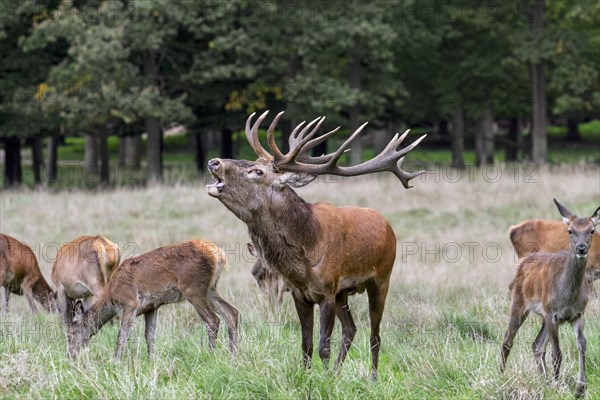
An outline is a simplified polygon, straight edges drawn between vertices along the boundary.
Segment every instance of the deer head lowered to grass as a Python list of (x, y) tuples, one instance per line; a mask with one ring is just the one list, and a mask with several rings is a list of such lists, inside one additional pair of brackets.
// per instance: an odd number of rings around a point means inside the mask
[(569, 252), (562, 251), (557, 253), (533, 253), (523, 259), (519, 266), (515, 277), (510, 286), (512, 292), (511, 297), (510, 322), (504, 338), (501, 355), (501, 371), (505, 368), (506, 360), (512, 347), (514, 337), (530, 311), (534, 312), (543, 318), (542, 327), (532, 346), (537, 365), (541, 372), (546, 376), (545, 355), (548, 341), (552, 343), (553, 377), (558, 380), (562, 356), (558, 340), (558, 330), (560, 323), (569, 322), (575, 331), (579, 356), (579, 373), (576, 392), (577, 396), (583, 396), (586, 388), (585, 363), (586, 340), (584, 334), (584, 313), (588, 300), (590, 285), (586, 275), (586, 264), (596, 226), (600, 220), (600, 206), (591, 217), (578, 217), (555, 200), (554, 201), (565, 222), (570, 244)]
[(0, 291), (2, 295), (2, 308), (4, 312), (8, 312), (8, 302), (10, 293), (21, 294), (27, 298), (30, 307), (33, 312), (37, 311), (36, 301), (40, 303), (46, 311), (50, 311), (54, 310), (56, 305), (56, 296), (44, 278), (41, 272), (36, 258), (31, 248), (11, 236), (0, 234)]
[(53, 266), (52, 279), (57, 289), (57, 300), (63, 323), (67, 324), (73, 317), (73, 304), (78, 299), (84, 299), (84, 309), (88, 309), (92, 295), (97, 300), (102, 296), (112, 273), (118, 267), (120, 260), (120, 254), (118, 246), (102, 235), (95, 236), (81, 236), (61, 246)]
[(276, 125), (283, 113), (276, 115), (267, 132), (271, 155), (260, 145), (257, 129), (266, 116), (265, 111), (252, 126), (253, 114), (248, 118), (245, 129), (248, 142), (259, 157), (256, 161), (212, 159), (207, 166), (217, 181), (207, 187), (208, 194), (218, 199), (232, 212), (247, 225), (251, 239), (263, 264), (278, 271), (291, 291), (302, 329), (302, 347), (306, 367), (310, 367), (313, 348), (314, 305), (319, 304), (321, 328), (319, 354), (326, 368), (330, 357), (330, 339), (336, 315), (341, 322), (343, 339), (335, 368), (341, 365), (356, 333), (356, 328), (348, 304), (348, 295), (367, 290), (371, 325), (372, 377), (376, 379), (380, 341), (379, 329), (396, 252), (396, 237), (389, 223), (377, 212), (369, 208), (338, 207), (325, 203), (309, 204), (299, 197), (293, 189), (309, 184), (319, 175), (328, 174), (343, 176), (353, 176), (385, 171), (393, 172), (407, 189), (410, 180), (423, 172), (410, 173), (402, 169), (403, 157), (425, 137), (420, 138), (405, 148), (398, 150), (407, 133), (395, 136), (383, 150), (371, 160), (352, 166), (338, 166), (337, 162), (366, 124), (360, 127), (333, 153), (316, 157), (309, 155), (310, 150), (333, 135), (337, 129), (320, 136), (314, 136), (325, 119), (320, 117), (307, 124), (301, 122), (289, 136), (290, 151), (284, 155), (275, 144), (274, 133)]
[(217, 245), (211, 242), (196, 239), (177, 244), (160, 247), (136, 257), (126, 259), (114, 272), (102, 297), (85, 312), (79, 307), (75, 307), (75, 317), (72, 323), (68, 326), (67, 339), (69, 355), (74, 357), (105, 324), (118, 314), (122, 315), (115, 356), (119, 359), (127, 341), (127, 336), (136, 316), (144, 314), (145, 318), (145, 336), (149, 356), (153, 354), (158, 308), (164, 305), (178, 302), (184, 299), (191, 303), (206, 324), (210, 347), (214, 349), (220, 322), (217, 313), (222, 316), (227, 325), (231, 350), (235, 353), (237, 340), (238, 310), (222, 298), (216, 290), (221, 271), (227, 266), (225, 255)]

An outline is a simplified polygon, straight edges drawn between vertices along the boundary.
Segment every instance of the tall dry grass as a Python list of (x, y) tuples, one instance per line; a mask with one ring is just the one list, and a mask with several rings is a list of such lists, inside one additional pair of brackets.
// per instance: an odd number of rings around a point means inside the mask
[[(115, 363), (109, 358), (115, 343), (117, 326), (109, 326), (90, 342), (90, 351), (75, 362), (66, 358), (63, 334), (56, 315), (29, 315), (24, 299), (11, 297), (11, 315), (2, 317), (0, 349), (4, 361), (0, 368), (0, 394), (9, 396), (60, 397), (234, 397), (349, 398), (365, 396), (423, 398), (516, 398), (561, 397), (571, 392), (575, 369), (574, 357), (565, 357), (565, 383), (550, 389), (535, 372), (530, 346), (539, 322), (532, 318), (519, 335), (505, 375), (496, 372), (500, 342), (507, 320), (508, 286), (517, 264), (507, 234), (509, 226), (530, 217), (559, 219), (551, 199), (555, 197), (574, 211), (586, 215), (600, 205), (600, 170), (597, 166), (538, 169), (497, 167), (485, 170), (471, 169), (458, 178), (452, 170), (434, 170), (415, 180), (413, 189), (406, 190), (391, 176), (322, 179), (298, 191), (308, 202), (325, 201), (341, 206), (354, 205), (375, 208), (391, 222), (398, 238), (398, 251), (382, 331), (381, 379), (376, 386), (368, 383), (369, 358), (366, 296), (356, 296), (350, 301), (359, 326), (359, 335), (340, 376), (323, 373), (315, 359), (315, 371), (305, 372), (301, 367), (299, 326), (289, 297), (280, 308), (258, 293), (249, 271), (253, 261), (244, 249), (248, 236), (245, 225), (205, 192), (204, 183), (102, 191), (46, 191), (2, 192), (0, 202), (0, 232), (14, 236), (33, 247), (45, 276), (49, 278), (53, 259), (59, 245), (80, 235), (101, 233), (119, 244), (126, 257), (167, 244), (198, 237), (212, 240), (224, 248), (231, 268), (220, 278), (220, 292), (240, 309), (242, 322), (239, 358), (232, 360), (222, 348), (212, 353), (206, 349), (200, 320), (189, 305), (170, 306), (160, 310), (156, 360), (146, 361), (140, 320), (123, 362)], [(590, 396), (600, 393), (598, 299), (593, 300), (588, 308), (588, 357)], [(576, 353), (571, 332), (563, 332), (567, 354)], [(34, 335), (38, 325), (50, 324), (52, 335)], [(339, 344), (339, 325), (333, 339)]]

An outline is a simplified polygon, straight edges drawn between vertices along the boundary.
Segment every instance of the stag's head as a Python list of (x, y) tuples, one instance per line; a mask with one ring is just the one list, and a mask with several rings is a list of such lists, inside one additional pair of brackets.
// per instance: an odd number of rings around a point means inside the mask
[(423, 172), (408, 172), (402, 169), (403, 156), (411, 151), (425, 136), (421, 137), (405, 148), (398, 149), (409, 131), (402, 135), (396, 134), (383, 151), (373, 158), (360, 164), (351, 166), (341, 166), (337, 165), (341, 155), (350, 150), (349, 146), (365, 127), (366, 123), (359, 127), (335, 152), (315, 157), (309, 154), (312, 149), (335, 134), (340, 127), (319, 136), (316, 134), (326, 118), (320, 117), (308, 123), (302, 122), (289, 135), (289, 153), (283, 154), (277, 146), (274, 137), (275, 127), (284, 112), (280, 112), (274, 119), (267, 130), (267, 137), (270, 153), (261, 145), (258, 135), (258, 128), (268, 114), (267, 110), (252, 124), (254, 113), (247, 119), (245, 131), (248, 142), (259, 158), (255, 161), (220, 159), (213, 159), (208, 162), (208, 168), (215, 179), (214, 183), (207, 186), (208, 194), (219, 199), (235, 214), (243, 220), (249, 217), (249, 213), (264, 206), (265, 201), (273, 202), (284, 201), (286, 191), (307, 185), (320, 175), (357, 176), (382, 171), (389, 171), (395, 174), (407, 189), (409, 181)]
[(591, 217), (579, 217), (571, 212), (554, 198), (554, 201), (564, 221), (568, 228), (569, 239), (571, 248), (574, 249), (575, 253), (578, 258), (586, 258), (593, 239), (596, 226), (600, 220), (600, 207), (595, 211)]

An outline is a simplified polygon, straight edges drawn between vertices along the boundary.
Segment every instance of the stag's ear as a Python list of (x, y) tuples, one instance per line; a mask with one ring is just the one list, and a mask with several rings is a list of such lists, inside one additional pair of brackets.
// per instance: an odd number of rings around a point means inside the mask
[(79, 300), (77, 300), (74, 305), (73, 308), (73, 318), (72, 323), (74, 324), (78, 324), (82, 322), (83, 321), (84, 307), (83, 301)]
[(310, 183), (315, 179), (316, 179), (317, 175), (308, 174), (304, 173), (300, 173), (286, 172), (279, 177), (278, 182), (281, 188), (285, 186), (290, 186), (296, 188), (302, 187)]
[(557, 207), (559, 212), (563, 218), (563, 223), (564, 221), (567, 225), (577, 216), (572, 213), (564, 206), (559, 203), (556, 199), (553, 199), (553, 200)]
[(591, 217), (592, 222), (595, 226), (596, 225), (600, 222), (600, 208), (599, 206)]

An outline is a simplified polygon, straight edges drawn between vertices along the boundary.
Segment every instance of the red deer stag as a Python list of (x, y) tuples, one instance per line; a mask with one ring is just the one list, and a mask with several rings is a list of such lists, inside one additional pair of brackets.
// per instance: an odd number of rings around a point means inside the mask
[(257, 283), (260, 289), (269, 295), (276, 295), (277, 301), (282, 304), (284, 293), (288, 290), (282, 276), (274, 269), (268, 267), (260, 258), (254, 245), (248, 242), (247, 246), (250, 254), (257, 258), (257, 260), (252, 267), (251, 272)]
[(59, 251), (53, 266), (52, 279), (57, 289), (57, 300), (62, 319), (65, 324), (73, 319), (73, 304), (78, 299), (84, 299), (84, 309), (88, 309), (91, 297), (94, 296), (96, 300), (101, 297), (113, 271), (119, 265), (120, 257), (118, 246), (102, 235), (96, 236), (81, 236), (62, 246)]
[(216, 244), (199, 240), (192, 240), (183, 243), (161, 247), (136, 257), (126, 259), (115, 271), (104, 294), (85, 312), (77, 306), (74, 321), (68, 326), (67, 338), (69, 355), (74, 357), (101, 328), (106, 323), (118, 314), (123, 314), (119, 333), (115, 357), (119, 359), (125, 346), (130, 328), (136, 316), (143, 314), (145, 318), (145, 336), (149, 357), (154, 353), (154, 338), (157, 319), (157, 311), (160, 306), (178, 302), (184, 299), (191, 303), (207, 325), (210, 348), (214, 348), (220, 321), (216, 313), (220, 314), (225, 320), (228, 328), (231, 350), (235, 353), (237, 332), (238, 310), (220, 297), (216, 287), (221, 272), (227, 265), (225, 255)]
[(320, 332), (319, 355), (326, 368), (330, 357), (330, 340), (336, 315), (342, 324), (342, 343), (335, 367), (341, 366), (357, 330), (348, 305), (348, 295), (367, 290), (371, 325), (372, 378), (376, 380), (380, 342), (379, 329), (396, 252), (396, 238), (391, 226), (382, 215), (371, 209), (352, 207), (338, 207), (325, 203), (309, 204), (299, 197), (292, 188), (302, 187), (313, 181), (318, 175), (329, 174), (344, 176), (354, 176), (383, 171), (393, 172), (407, 189), (410, 180), (422, 172), (410, 173), (402, 169), (403, 156), (412, 150), (425, 136), (403, 149), (397, 150), (408, 133), (394, 137), (382, 152), (369, 161), (353, 166), (337, 166), (338, 160), (366, 125), (361, 126), (333, 153), (316, 157), (309, 155), (310, 150), (332, 136), (339, 128), (320, 136), (314, 136), (325, 120), (322, 116), (307, 124), (303, 122), (294, 129), (289, 138), (290, 151), (283, 155), (275, 143), (274, 132), (277, 123), (283, 113), (277, 115), (268, 129), (268, 142), (272, 155), (261, 146), (258, 136), (258, 127), (267, 116), (265, 111), (252, 126), (253, 114), (247, 119), (245, 132), (247, 139), (259, 158), (255, 161), (223, 159), (213, 159), (208, 162), (208, 168), (217, 181), (207, 186), (208, 195), (216, 198), (247, 225), (252, 242), (256, 247), (262, 261), (282, 275), (287, 286), (291, 289), (302, 330), (302, 348), (306, 367), (310, 367), (313, 348), (314, 304), (320, 306)]
[[(509, 236), (517, 255), (520, 259), (533, 252), (542, 252), (553, 253), (562, 250), (569, 251), (569, 236), (561, 221), (549, 220), (529, 219), (510, 227), (509, 232)], [(600, 279), (600, 232), (596, 232), (594, 236), (588, 253), (587, 270), (588, 277), (591, 281)]]
[(0, 283), (2, 295), (2, 305), (4, 312), (8, 312), (8, 307), (9, 293), (13, 293), (26, 296), (30, 307), (34, 313), (37, 309), (35, 302), (37, 301), (48, 311), (52, 311), (55, 304), (55, 294), (47, 283), (42, 274), (35, 256), (30, 247), (7, 235), (0, 234)]
[(562, 357), (558, 340), (558, 326), (564, 322), (571, 323), (575, 332), (579, 357), (579, 373), (576, 391), (577, 396), (582, 396), (586, 390), (585, 361), (586, 340), (584, 334), (584, 312), (588, 301), (589, 283), (585, 277), (588, 251), (592, 243), (595, 227), (600, 220), (600, 206), (591, 217), (577, 217), (554, 199), (556, 205), (566, 224), (570, 243), (570, 252), (546, 253), (533, 253), (523, 259), (511, 284), (512, 300), (509, 325), (504, 338), (501, 356), (501, 371), (505, 368), (506, 361), (511, 349), (514, 337), (530, 310), (543, 317), (542, 327), (532, 346), (537, 365), (541, 372), (546, 376), (545, 357), (546, 347), (549, 339), (553, 348), (553, 359), (554, 380), (558, 379)]

